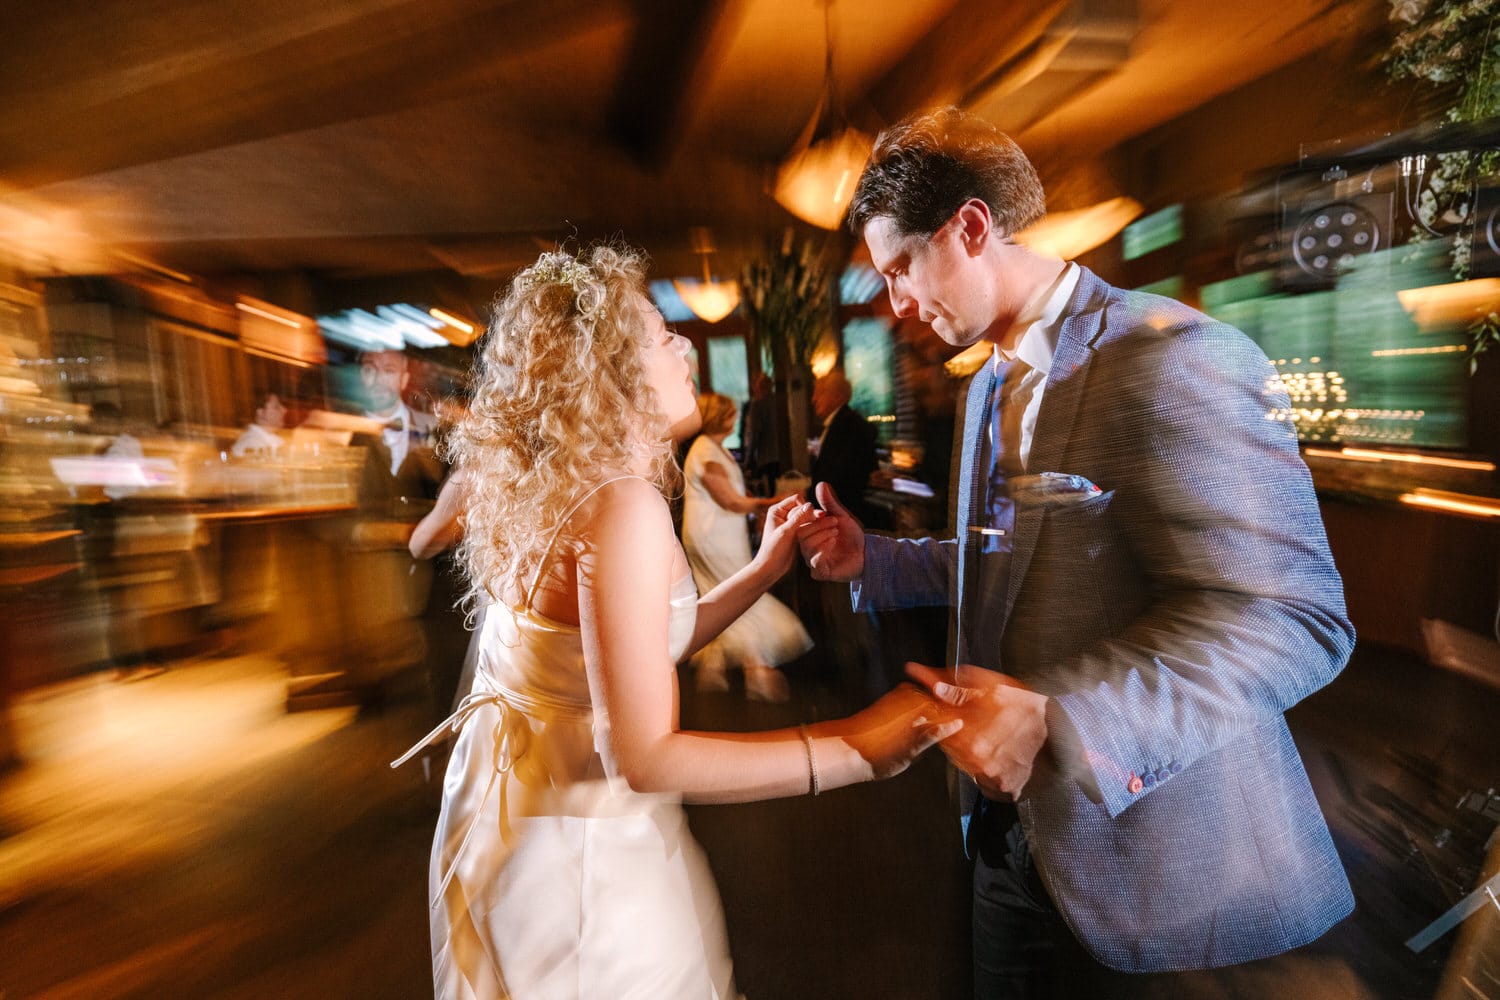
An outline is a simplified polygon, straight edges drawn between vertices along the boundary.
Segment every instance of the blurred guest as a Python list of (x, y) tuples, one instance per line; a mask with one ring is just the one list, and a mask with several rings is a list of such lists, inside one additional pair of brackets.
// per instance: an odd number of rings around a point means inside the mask
[(827, 482), (865, 524), (870, 524), (873, 512), (865, 499), (865, 490), (877, 465), (875, 428), (857, 411), (849, 405), (853, 388), (843, 371), (834, 370), (815, 380), (812, 396), (813, 411), (821, 426), (820, 435), (813, 447), (814, 456), (811, 468), (812, 485), (807, 495), (812, 500), (817, 483)]
[(468, 625), (471, 630), (465, 651), (461, 658), (453, 653), (453, 638), (463, 634), (465, 624), (455, 613), (461, 590), (461, 567), (449, 558), (451, 550), (463, 537), (463, 517), (467, 503), (466, 482), (462, 469), (456, 469), (443, 484), (433, 508), (415, 527), (408, 542), (408, 548), (414, 560), (439, 560), (426, 617), (428, 623), (428, 678), (434, 701), (445, 713), (456, 709), (458, 701), (471, 687), (486, 605), (480, 604)]
[(95, 582), (108, 610), (106, 640), (115, 680), (134, 681), (164, 674), (175, 657), (188, 651), (204, 635), (203, 612), (220, 597), (218, 578), (207, 557), (208, 534), (196, 518), (172, 507), (182, 488), (182, 473), (174, 457), (177, 442), (164, 430), (169, 421), (157, 426), (132, 418), (111, 402), (100, 402), (91, 409), (92, 430), (106, 438), (103, 492), (111, 502), (99, 505), (86, 520), (87, 546)]
[(352, 701), (368, 708), (380, 708), (398, 676), (427, 662), (430, 649), (425, 619), (431, 595), (432, 565), (413, 562), (407, 547), (415, 525), (432, 508), (444, 471), (431, 443), (434, 422), (429, 416), (409, 408), (403, 396), (410, 380), (404, 355), (397, 351), (368, 351), (359, 356), (359, 383), (364, 416), (380, 423), (368, 432), (355, 433), (350, 442), (365, 454), (356, 489), (356, 509), (349, 518), (320, 520), (308, 527), (301, 584), (306, 601), (300, 610), (309, 628), (298, 629), (298, 643), (287, 654), (294, 673), (289, 706), (312, 707), (329, 702)]
[(912, 473), (933, 490), (941, 509), (945, 509), (949, 491), (959, 382), (947, 374), (939, 363), (920, 368), (914, 393), (921, 425), (922, 458)]
[[(851, 497), (851, 507), (864, 525), (886, 527), (886, 521), (864, 500), (870, 477), (877, 467), (875, 428), (850, 404), (853, 387), (843, 372), (835, 369), (815, 380), (812, 395), (814, 414), (821, 423), (821, 434), (814, 444), (808, 499), (816, 499), (817, 484), (828, 483), (839, 497)], [(855, 703), (863, 703), (889, 687), (879, 640), (879, 622), (873, 613), (851, 611), (846, 586), (826, 583), (817, 587), (822, 628), (819, 636), (839, 675), (839, 684), (845, 695)]]
[(773, 485), (782, 470), (782, 460), (778, 440), (773, 381), (761, 370), (751, 378), (750, 397), (744, 405), (741, 426), (741, 453), (743, 457), (743, 468), (750, 483), (758, 492), (767, 493), (773, 492)]
[[(706, 593), (751, 563), (746, 515), (770, 509), (776, 500), (747, 496), (740, 468), (723, 445), (736, 423), (736, 406), (730, 397), (710, 392), (697, 397), (702, 427), (684, 462), (683, 544), (699, 591)], [(767, 592), (693, 658), (699, 690), (720, 691), (728, 689), (727, 669), (744, 669), (745, 695), (752, 700), (780, 702), (788, 699), (788, 683), (777, 667), (807, 652), (812, 642), (795, 613)]]
[(380, 442), (384, 449), (391, 477), (400, 477), (409, 457), (420, 463), (422, 471), (431, 472), (431, 436), (435, 429), (435, 422), (428, 414), (414, 410), (408, 406), (403, 397), (410, 380), (407, 358), (399, 351), (382, 350), (362, 352), (359, 361), (360, 384), (364, 394), (365, 415), (383, 423)]
[(274, 458), (279, 455), (283, 442), (278, 432), (284, 427), (287, 409), (277, 394), (269, 393), (255, 411), (253, 421), (231, 447), (231, 454), (236, 457)]
[[(437, 422), (429, 415), (409, 408), (402, 395), (409, 383), (406, 357), (396, 350), (364, 351), (359, 360), (360, 383), (364, 394), (365, 416), (382, 423), (379, 435), (356, 434), (351, 443), (366, 448), (366, 460), (358, 497), (360, 523), (355, 532), (355, 542), (367, 550), (380, 549), (398, 551), (406, 548), (414, 525), (430, 510), (445, 473), (433, 445)], [(424, 583), (411, 599), (426, 604), (425, 576)], [(411, 576), (409, 564), (399, 566), (398, 571)]]
[(1288, 423), (1267, 418), (1290, 404), (1266, 357), (1241, 333), (1171, 299), (1113, 288), (1085, 269), (1025, 248), (1014, 236), (1044, 216), (1042, 184), (1018, 145), (986, 123), (951, 108), (901, 122), (878, 138), (848, 215), (886, 281), (896, 316), (921, 316), (952, 345), (994, 344), (969, 393), (958, 484), (957, 538), (894, 539), (868, 535), (825, 485), (819, 490), (828, 514), (803, 540), (815, 577), (848, 581), (857, 607), (947, 604), (957, 588), (956, 669), (910, 668), (966, 722), (942, 747), (964, 777), (966, 842), (974, 857), (973, 948), (977, 997), (1128, 996), (1171, 985), (1118, 973), (1205, 969), (1274, 956), (1314, 940), (1353, 909), (1350, 888), (1283, 717), (1284, 710), (1331, 680), (1347, 661), (1354, 639), (1308, 473)]
[(474, 598), (490, 599), (473, 689), (455, 713), (402, 759), (455, 732), (429, 877), (435, 996), (441, 998), (517, 996), (732, 998), (735, 991), (721, 911), (706, 862), (687, 828), (680, 801), (733, 802), (803, 794), (894, 774), (953, 728), (928, 699), (909, 686), (852, 718), (746, 736), (679, 729), (675, 662), (710, 641), (790, 568), (812, 508), (791, 497), (768, 510), (762, 544), (751, 564), (699, 598), (662, 493), (674, 477), (672, 438), (691, 433), (698, 421), (685, 339), (670, 332), (647, 296), (642, 260), (632, 251), (601, 246), (579, 256), (550, 252), (519, 274), (498, 304), (476, 366), (472, 409), (455, 434), (455, 456), (469, 477), (462, 552)]

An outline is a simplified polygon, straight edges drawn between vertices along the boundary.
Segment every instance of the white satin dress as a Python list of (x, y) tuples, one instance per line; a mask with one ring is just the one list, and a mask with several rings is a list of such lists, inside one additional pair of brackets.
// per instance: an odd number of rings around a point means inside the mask
[[(429, 883), (435, 996), (441, 1000), (522, 1000), (736, 998), (720, 900), (703, 852), (690, 835), (678, 796), (636, 794), (617, 773), (609, 751), (608, 720), (591, 695), (578, 628), (554, 621), (530, 609), (530, 592), (524, 609), (492, 604), (484, 618), (473, 687), (454, 714), (402, 760), (453, 728), (458, 734), (449, 762), (431, 861)], [(671, 588), (670, 644), (676, 658), (685, 651), (695, 623), (697, 594), (691, 577), (684, 577)]]

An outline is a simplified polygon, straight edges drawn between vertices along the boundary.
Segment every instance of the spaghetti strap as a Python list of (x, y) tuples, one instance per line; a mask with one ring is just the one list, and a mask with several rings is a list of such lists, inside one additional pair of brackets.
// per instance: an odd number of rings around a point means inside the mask
[(530, 613), (535, 592), (540, 583), (554, 544), (563, 527), (584, 503), (603, 487), (615, 482), (633, 478), (650, 483), (643, 477), (636, 475), (621, 475), (602, 481), (591, 488), (574, 502), (557, 523), (550, 536), (541, 561), (531, 584), (527, 590), (523, 609)]

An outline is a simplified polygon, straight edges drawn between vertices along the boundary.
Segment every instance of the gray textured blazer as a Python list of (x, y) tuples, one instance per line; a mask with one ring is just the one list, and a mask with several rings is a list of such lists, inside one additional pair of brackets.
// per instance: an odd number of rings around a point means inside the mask
[(1009, 577), (962, 537), (983, 512), (979, 438), (994, 381), (989, 364), (976, 376), (968, 400), (956, 513), (960, 540), (867, 538), (864, 577), (852, 587), (856, 608), (955, 604), (958, 660), (1009, 673), (1054, 700), (1049, 719), (1064, 768), (1037, 771), (1017, 807), (1050, 894), (1077, 937), (1101, 962), (1115, 969), (1140, 972), (1215, 967), (1277, 954), (1312, 940), (1353, 910), (1353, 897), (1282, 712), (1331, 680), (1346, 663), (1355, 641), (1309, 477), (1287, 417), (1289, 402), (1267, 357), (1242, 333), (1171, 299), (1113, 288), (1085, 269), (1067, 307), (1025, 471), (1081, 474), (1103, 490), (1093, 499), (1065, 506), (1018, 504)]

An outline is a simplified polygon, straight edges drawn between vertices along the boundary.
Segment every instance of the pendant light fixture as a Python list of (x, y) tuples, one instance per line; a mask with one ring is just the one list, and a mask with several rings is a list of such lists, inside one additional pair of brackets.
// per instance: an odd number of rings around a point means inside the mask
[(699, 254), (702, 258), (703, 277), (701, 281), (690, 279), (673, 279), (673, 286), (685, 305), (700, 319), (709, 323), (717, 323), (733, 312), (739, 303), (740, 291), (737, 282), (730, 280), (714, 280), (710, 265), (710, 256), (717, 251), (707, 227), (693, 227), (690, 233), (694, 253)]
[(778, 170), (773, 190), (774, 199), (795, 216), (817, 227), (831, 230), (839, 227), (872, 146), (869, 136), (849, 126), (837, 98), (831, 34), (831, 11), (834, 0), (824, 0), (825, 52), (825, 71), (823, 92), (818, 105), (796, 143)]

